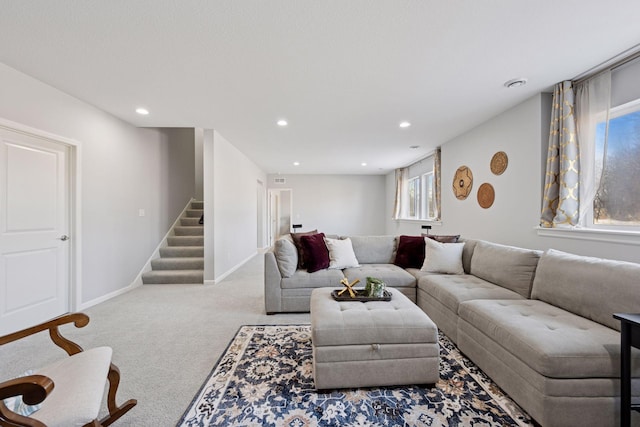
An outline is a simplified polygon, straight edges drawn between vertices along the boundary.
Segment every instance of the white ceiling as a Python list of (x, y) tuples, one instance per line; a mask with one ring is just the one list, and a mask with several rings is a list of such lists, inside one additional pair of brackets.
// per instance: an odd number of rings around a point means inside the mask
[[(569, 79), (640, 43), (639, 0), (392, 0), (228, 0), (224, 1), (202, 0), (67, 0), (45, 1), (0, 0), (0, 61), (137, 126), (214, 128), (268, 173), (385, 173), (423, 156), (437, 146), (563, 79)], [(527, 77), (530, 83), (518, 89), (506, 89), (502, 83), (516, 77)], [(133, 112), (137, 106), (145, 106), (152, 113), (144, 117)], [(280, 129), (275, 121), (286, 117), (290, 126)], [(398, 125), (404, 119), (413, 125), (401, 130)]]

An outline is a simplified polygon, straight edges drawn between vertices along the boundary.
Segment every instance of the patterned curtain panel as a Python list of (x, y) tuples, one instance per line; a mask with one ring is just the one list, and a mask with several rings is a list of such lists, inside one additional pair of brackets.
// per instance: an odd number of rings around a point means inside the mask
[(578, 223), (579, 213), (579, 190), (580, 170), (579, 149), (576, 134), (576, 125), (574, 111), (574, 92), (570, 80), (555, 85), (554, 89), (548, 151), (546, 167), (545, 184), (542, 203), (542, 209), (540, 225), (547, 228), (555, 227), (560, 225), (573, 226)]
[(434, 153), (434, 188), (435, 186), (434, 195), (434, 205), (435, 220), (441, 220), (441, 150), (439, 146)]
[(396, 187), (396, 191), (394, 203), (394, 210), (393, 214), (392, 219), (396, 220), (401, 218), (403, 211), (403, 199), (404, 189), (407, 184), (408, 176), (408, 168), (400, 168), (395, 170)]

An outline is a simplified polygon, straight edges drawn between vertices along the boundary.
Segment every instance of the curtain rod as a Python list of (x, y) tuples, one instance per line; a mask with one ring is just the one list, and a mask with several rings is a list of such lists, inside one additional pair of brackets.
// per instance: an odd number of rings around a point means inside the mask
[(403, 167), (400, 167), (400, 169), (405, 168), (407, 168), (419, 163), (435, 155), (436, 150), (439, 148), (442, 148), (439, 146), (437, 147), (423, 156), (409, 164)]
[(613, 70), (640, 57), (640, 44), (638, 44), (621, 53), (597, 65), (573, 78), (572, 80), (574, 84), (581, 83), (607, 70)]

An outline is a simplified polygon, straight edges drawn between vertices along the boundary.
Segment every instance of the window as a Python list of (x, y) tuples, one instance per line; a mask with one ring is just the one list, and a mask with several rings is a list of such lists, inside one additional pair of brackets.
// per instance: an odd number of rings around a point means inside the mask
[(603, 120), (597, 123), (595, 147), (596, 154), (595, 177), (599, 181), (593, 204), (593, 225), (600, 228), (619, 228), (640, 227), (640, 99), (639, 99), (611, 109), (608, 124)]
[(408, 185), (408, 218), (420, 219), (422, 214), (421, 209), (422, 191), (421, 187), (422, 187), (421, 177), (414, 177), (409, 180)]
[(408, 177), (402, 200), (403, 205), (401, 219), (427, 220), (435, 220), (437, 212), (435, 199), (434, 158), (431, 156), (408, 166)]

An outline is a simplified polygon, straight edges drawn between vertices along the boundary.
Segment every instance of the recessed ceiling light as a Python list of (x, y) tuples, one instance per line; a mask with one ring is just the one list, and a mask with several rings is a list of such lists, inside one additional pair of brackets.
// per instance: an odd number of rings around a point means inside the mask
[(421, 147), (418, 145), (412, 145), (408, 147), (411, 149), (417, 149)]
[(300, 162), (296, 161), (294, 162), (293, 163), (294, 166), (299, 166), (300, 164)]
[(282, 119), (277, 121), (277, 125), (283, 127), (283, 126), (287, 126), (288, 124), (288, 122), (286, 120)]
[(140, 107), (135, 110), (136, 112), (137, 113), (141, 115), (148, 115), (149, 113), (149, 111), (145, 108)]
[(361, 165), (361, 166), (365, 167), (363, 166), (367, 166), (367, 163), (366, 162), (362, 162)]
[(528, 80), (525, 78), (515, 78), (517, 79), (512, 79), (504, 83), (504, 86), (508, 88), (513, 88), (520, 87), (526, 85)]
[(407, 121), (403, 121), (401, 122), (400, 122), (399, 126), (402, 128), (406, 128), (412, 125), (411, 124), (411, 123)]

